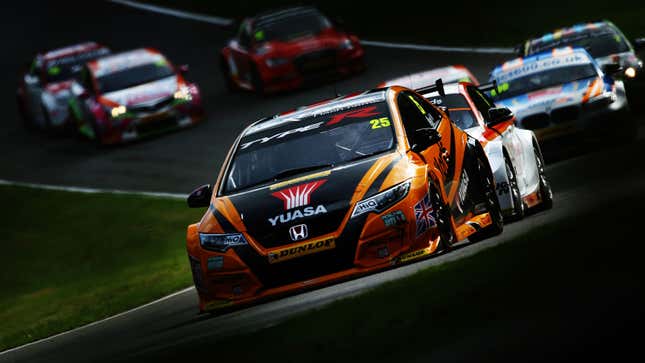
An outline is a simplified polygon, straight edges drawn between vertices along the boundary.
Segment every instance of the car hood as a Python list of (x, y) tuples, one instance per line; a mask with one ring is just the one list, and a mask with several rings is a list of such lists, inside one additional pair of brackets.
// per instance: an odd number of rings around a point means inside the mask
[[(226, 232), (237, 229), (231, 224), (244, 225), (243, 229), (258, 243), (266, 249), (294, 243), (289, 232), (290, 227), (306, 223), (308, 232), (307, 239), (328, 235), (337, 231), (350, 211), (352, 198), (357, 193), (374, 193), (379, 190), (384, 179), (393, 165), (396, 153), (380, 157), (372, 157), (332, 169), (303, 176), (244, 192), (224, 197), (215, 198), (214, 205), (211, 209), (213, 216)], [(386, 166), (382, 172), (372, 178), (365, 184), (361, 182), (365, 175), (376, 162)]]
[(177, 76), (172, 76), (163, 79), (117, 91), (106, 93), (102, 95), (102, 98), (121, 105), (130, 106), (152, 103), (172, 96), (177, 90), (179, 85)]
[[(507, 107), (511, 109), (519, 119), (536, 113), (549, 112), (553, 109), (568, 106), (582, 104), (586, 97), (594, 91), (594, 87), (602, 87), (601, 90), (608, 88), (601, 78), (597, 77), (592, 77), (587, 79), (571, 82), (535, 91), (514, 97), (505, 99), (496, 100), (496, 104), (501, 107)], [(597, 86), (596, 82), (600, 82), (602, 86)]]

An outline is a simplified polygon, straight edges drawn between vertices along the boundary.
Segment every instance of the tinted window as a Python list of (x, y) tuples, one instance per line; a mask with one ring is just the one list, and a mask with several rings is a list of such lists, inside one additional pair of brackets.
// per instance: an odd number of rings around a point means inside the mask
[(303, 37), (316, 35), (332, 26), (327, 18), (318, 12), (310, 11), (311, 12), (297, 13), (271, 16), (258, 20), (253, 33), (253, 37), (256, 42), (275, 41), (288, 41)]
[(165, 62), (159, 62), (155, 63), (150, 63), (137, 66), (108, 74), (98, 78), (97, 82), (100, 92), (105, 93), (111, 92), (128, 88), (166, 78), (175, 74), (173, 69)]
[(429, 104), (426, 100), (408, 92), (403, 92), (399, 94), (397, 102), (410, 147), (416, 143), (415, 136), (415, 131), (424, 128), (436, 128), (440, 120), (439, 114)]
[(444, 97), (438, 95), (429, 97), (428, 100), (432, 103), (438, 106), (443, 106), (449, 109), (449, 118), (460, 128), (465, 129), (475, 127), (479, 125), (465, 97), (460, 94), (448, 94)]
[(224, 185), (224, 192), (228, 193), (288, 177), (288, 176), (346, 163), (390, 150), (395, 146), (394, 134), (388, 105), (385, 101), (331, 112), (324, 115), (309, 117), (291, 122), (287, 120), (284, 125), (248, 135), (242, 138), (230, 165)]
[(594, 58), (607, 56), (613, 54), (625, 52), (629, 51), (629, 47), (622, 36), (611, 29), (606, 29), (601, 33), (581, 33), (561, 38), (553, 41), (540, 43), (532, 47), (531, 53), (536, 53), (558, 47), (564, 46), (581, 47), (586, 49)]
[(566, 83), (598, 76), (596, 70), (592, 64), (585, 64), (552, 69), (509, 80), (505, 82), (499, 82), (498, 88), (501, 93), (491, 92), (494, 99), (504, 98), (508, 98), (538, 90)]

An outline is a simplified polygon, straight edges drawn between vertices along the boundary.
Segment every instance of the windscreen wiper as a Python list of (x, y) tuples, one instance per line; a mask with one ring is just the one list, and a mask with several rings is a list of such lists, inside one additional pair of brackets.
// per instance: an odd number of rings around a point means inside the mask
[(272, 179), (276, 180), (306, 172), (320, 169), (325, 168), (333, 168), (335, 164), (322, 164), (311, 166), (297, 168), (287, 169), (282, 171), (275, 175)]

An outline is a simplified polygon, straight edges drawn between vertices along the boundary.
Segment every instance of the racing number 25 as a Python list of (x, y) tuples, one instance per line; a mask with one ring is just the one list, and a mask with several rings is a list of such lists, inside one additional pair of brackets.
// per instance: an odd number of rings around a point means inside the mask
[(384, 117), (382, 118), (370, 120), (371, 127), (372, 129), (376, 129), (385, 127), (389, 127), (391, 124), (391, 123), (388, 117)]

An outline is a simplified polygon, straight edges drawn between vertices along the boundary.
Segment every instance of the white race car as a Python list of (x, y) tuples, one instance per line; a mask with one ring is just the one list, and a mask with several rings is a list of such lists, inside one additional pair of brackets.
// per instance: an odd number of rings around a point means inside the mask
[(515, 117), (509, 109), (504, 107), (497, 107), (494, 103), (483, 91), (493, 86), (483, 86), (479, 88), (471, 83), (463, 82), (445, 85), (439, 79), (435, 85), (416, 90), (430, 101), (448, 111), (451, 119), (462, 129), (481, 143), (488, 157), (494, 176), (500, 204), (506, 221), (521, 219), (529, 208), (548, 209), (552, 207), (552, 191), (544, 170), (544, 163), (540, 147), (535, 135), (532, 131), (515, 127)]
[(452, 65), (448, 66), (442, 67), (427, 70), (407, 75), (397, 78), (388, 80), (378, 85), (378, 87), (384, 87), (398, 85), (413, 89), (417, 89), (432, 84), (438, 79), (442, 79), (443, 83), (445, 84), (461, 82), (469, 82), (478, 85), (479, 83), (477, 79), (468, 68), (462, 65)]
[(60, 129), (70, 125), (69, 119), (68, 102), (72, 96), (71, 87), (86, 62), (109, 54), (111, 49), (94, 42), (89, 42), (65, 47), (38, 54), (31, 63), (28, 70), (22, 76), (17, 92), (18, 106), (27, 127), (43, 129)]

